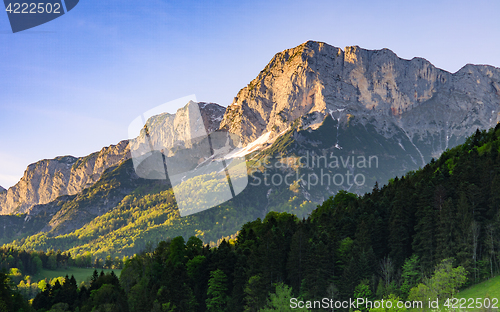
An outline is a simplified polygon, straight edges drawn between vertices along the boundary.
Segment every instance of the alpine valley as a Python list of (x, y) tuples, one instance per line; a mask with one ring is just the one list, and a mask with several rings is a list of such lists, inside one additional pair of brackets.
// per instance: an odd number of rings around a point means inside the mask
[[(143, 179), (135, 171), (130, 149), (134, 142), (125, 140), (84, 157), (61, 156), (29, 165), (20, 181), (8, 190), (0, 189), (0, 242), (22, 249), (33, 250), (61, 249), (76, 255), (90, 253), (96, 257), (133, 255), (145, 249), (148, 244), (179, 236), (196, 236), (206, 243), (217, 243), (221, 238), (234, 236), (245, 223), (261, 218), (271, 211), (293, 213), (301, 219), (306, 217), (321, 203), (343, 190), (361, 195), (413, 170), (420, 169), (447, 150), (461, 144), (476, 131), (495, 127), (500, 120), (500, 68), (484, 65), (467, 65), (453, 74), (435, 67), (424, 58), (402, 59), (388, 49), (366, 50), (356, 46), (340, 49), (321, 42), (309, 41), (294, 48), (277, 53), (263, 70), (248, 85), (241, 89), (227, 108), (213, 103), (188, 103), (175, 114), (162, 113), (148, 119), (139, 137), (147, 135), (152, 146), (166, 147), (165, 157), (171, 157), (183, 150), (175, 148), (177, 140), (188, 140), (193, 136), (191, 124), (195, 122), (191, 109), (199, 109), (207, 133), (226, 132), (238, 136), (241, 142), (240, 155), (245, 155), (249, 180), (246, 188), (230, 200), (210, 209), (184, 217), (180, 216), (171, 182), (167, 179)], [(287, 174), (290, 178), (287, 183), (283, 179)]]

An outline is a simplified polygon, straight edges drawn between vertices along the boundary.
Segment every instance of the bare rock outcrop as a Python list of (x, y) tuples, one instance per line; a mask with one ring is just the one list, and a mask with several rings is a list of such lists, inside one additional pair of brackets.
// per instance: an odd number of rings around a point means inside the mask
[(155, 150), (163, 150), (166, 156), (170, 156), (178, 148), (188, 148), (197, 138), (204, 137), (208, 134), (218, 129), (225, 112), (225, 108), (217, 104), (200, 102), (198, 103), (191, 101), (183, 107), (177, 110), (175, 114), (164, 113), (150, 117), (146, 122), (138, 137), (130, 141), (132, 151), (141, 154), (152, 149)]
[(42, 160), (28, 166), (22, 178), (17, 184), (0, 194), (0, 214), (25, 213), (35, 205), (48, 203), (63, 195), (73, 195), (90, 186), (96, 182), (105, 170), (129, 158), (128, 145), (128, 141), (124, 140), (116, 145), (112, 145), (104, 148), (100, 151), (89, 155), (85, 157), (78, 158), (71, 156), (65, 156)]
[[(0, 187), (0, 214), (23, 213), (28, 212), (33, 206), (47, 204), (64, 195), (75, 195), (97, 182), (105, 170), (121, 163), (131, 157), (129, 144), (141, 142), (140, 138), (145, 136), (144, 128), (139, 139), (131, 141), (125, 140), (84, 157), (78, 158), (71, 156), (65, 156), (42, 160), (28, 166), (21, 180), (14, 186), (6, 190)], [(212, 103), (201, 103), (190, 102), (184, 107), (178, 110), (176, 114), (170, 114), (166, 113), (154, 116), (148, 119), (146, 126), (153, 131), (149, 134), (153, 146), (173, 147), (177, 141), (181, 141), (188, 137), (196, 137), (194, 127), (200, 127), (201, 133), (205, 135), (218, 129), (225, 111), (225, 107)], [(199, 122), (198, 118), (202, 118), (203, 123)]]
[(342, 49), (320, 42), (309, 41), (296, 47), (276, 54), (270, 62), (249, 85), (241, 90), (227, 109), (221, 126), (241, 136), (243, 142), (248, 144), (270, 131), (272, 137), (287, 129), (297, 118), (308, 115), (313, 117), (306, 126), (313, 127), (324, 120), (327, 114), (345, 125), (349, 122), (373, 125), (378, 133), (390, 138), (397, 133), (403, 132), (422, 153), (422, 163), (441, 154), (447, 147), (456, 145), (478, 128), (486, 129), (495, 125), (500, 119), (500, 68), (483, 65), (467, 65), (454, 74), (437, 68), (423, 58), (402, 59), (388, 49), (376, 50), (366, 50), (355, 46)]
[(410, 148), (416, 150), (412, 157), (417, 168), (439, 155), (449, 147), (457, 145), (478, 128), (486, 129), (496, 125), (500, 120), (500, 68), (484, 65), (466, 65), (454, 74), (437, 68), (423, 58), (402, 59), (388, 49), (376, 50), (366, 50), (355, 46), (342, 49), (321, 42), (309, 41), (296, 47), (276, 54), (259, 75), (237, 94), (233, 102), (227, 109), (214, 103), (200, 103), (190, 102), (174, 114), (163, 113), (150, 118), (136, 140), (124, 141), (82, 158), (64, 156), (49, 160), (42, 160), (28, 167), (22, 179), (14, 186), (6, 190), (0, 189), (0, 214), (22, 213), (27, 212), (35, 205), (48, 203), (63, 195), (75, 195), (97, 182), (105, 170), (130, 158), (130, 147), (160, 150), (169, 158), (177, 150), (188, 148), (193, 140), (219, 129), (226, 129), (238, 135), (246, 146), (261, 137), (270, 142), (299, 119), (302, 128), (315, 128), (320, 126), (328, 115), (335, 120), (338, 149), (342, 144), (342, 132), (339, 126), (357, 125), (388, 139), (403, 150)]

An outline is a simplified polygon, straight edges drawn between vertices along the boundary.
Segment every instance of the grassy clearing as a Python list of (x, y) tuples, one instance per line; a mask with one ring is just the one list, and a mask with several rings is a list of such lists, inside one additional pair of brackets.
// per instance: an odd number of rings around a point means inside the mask
[(500, 275), (495, 277), (488, 280), (461, 291), (455, 296), (458, 298), (484, 298), (488, 295), (491, 298), (500, 298)]
[[(33, 280), (38, 281), (46, 278), (50, 279), (62, 276), (63, 277), (67, 275), (69, 276), (73, 275), (79, 285), (82, 281), (88, 281), (92, 275), (95, 269), (91, 268), (81, 268), (71, 267), (73, 268), (64, 269), (50, 270), (44, 269), (39, 273), (34, 276)], [(113, 271), (119, 277), (121, 273), (121, 270), (102, 269), (96, 271), (100, 272), (103, 271), (106, 273)]]

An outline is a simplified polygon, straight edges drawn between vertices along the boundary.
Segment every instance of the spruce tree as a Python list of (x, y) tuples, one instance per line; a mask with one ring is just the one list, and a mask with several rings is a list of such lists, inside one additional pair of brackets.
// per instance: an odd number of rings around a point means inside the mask
[(208, 298), (206, 300), (207, 311), (212, 312), (218, 312), (225, 311), (228, 299), (227, 292), (227, 277), (222, 270), (219, 269), (210, 273), (210, 279), (208, 283), (208, 287), (207, 294)]

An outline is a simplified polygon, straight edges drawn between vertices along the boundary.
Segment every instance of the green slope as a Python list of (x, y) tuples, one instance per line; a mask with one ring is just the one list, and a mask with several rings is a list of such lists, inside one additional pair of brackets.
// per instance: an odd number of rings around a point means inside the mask
[[(446, 298), (452, 296), (468, 279), (469, 285), (488, 277), (492, 273), (499, 274), (500, 245), (497, 239), (500, 231), (500, 125), (489, 131), (478, 131), (462, 145), (447, 151), (437, 160), (416, 171), (394, 179), (383, 187), (375, 187), (371, 193), (360, 196), (343, 191), (325, 201), (306, 219), (301, 220), (292, 214), (269, 212), (266, 217), (244, 224), (234, 242), (223, 242), (216, 248), (205, 248), (199, 239), (191, 238), (187, 242), (181, 237), (159, 243), (156, 248), (137, 255), (125, 263), (117, 290), (123, 294), (121, 301), (130, 304), (131, 311), (150, 311), (162, 307), (176, 306), (181, 311), (206, 311), (208, 290), (215, 284), (224, 286), (225, 303), (230, 311), (258, 310), (263, 307), (269, 294), (275, 291), (273, 284), (284, 283), (291, 287), (293, 296), (300, 296), (306, 300), (318, 300), (335, 297), (338, 301), (367, 296), (379, 300), (393, 293), (403, 299), (424, 301), (430, 298)], [(269, 192), (267, 187), (256, 197), (253, 192), (241, 198), (241, 202), (232, 201), (230, 209), (245, 209), (245, 201), (267, 205), (258, 212), (266, 212), (275, 199), (281, 203), (287, 193)], [(131, 207), (123, 206), (123, 216), (143, 200), (159, 207), (163, 204), (153, 202), (168, 197), (168, 191), (160, 198), (158, 194), (138, 194), (136, 199), (130, 199)], [(470, 296), (485, 296), (487, 292), (498, 287), (496, 278), (488, 287), (487, 283), (471, 288)], [(218, 209), (211, 209), (200, 214), (208, 224), (218, 221), (209, 218)], [(134, 211), (129, 218), (141, 219), (140, 211)], [(166, 201), (165, 210), (170, 209)]]
[[(43, 269), (37, 274), (33, 276), (33, 281), (39, 281), (44, 279), (48, 279), (48, 280), (59, 277), (63, 277), (67, 275), (69, 276), (73, 275), (79, 285), (82, 282), (88, 282), (93, 273), (95, 269), (91, 268), (79, 268), (73, 267), (66, 269), (61, 269), (53, 270)], [(119, 277), (121, 273), (121, 269), (114, 269), (116, 270), (108, 269), (97, 269), (98, 272), (104, 271), (104, 273), (109, 273), (112, 271)]]
[[(17, 216), (0, 217), (0, 226), (8, 223), (14, 225), (13, 231), (0, 232), (0, 243), (7, 243), (23, 249), (40, 250), (55, 249), (68, 250), (74, 255), (90, 252), (96, 256), (104, 257), (109, 254), (113, 256), (133, 255), (144, 249), (148, 244), (178, 236), (188, 237), (197, 236), (206, 243), (215, 242), (221, 238), (235, 234), (245, 223), (265, 216), (270, 211), (293, 213), (300, 218), (306, 217), (318, 204), (343, 189), (360, 194), (370, 191), (377, 180), (381, 184), (417, 165), (411, 160), (417, 157), (409, 142), (405, 142), (402, 134), (389, 140), (376, 133), (375, 129), (352, 122), (344, 128), (340, 127), (337, 121), (328, 116), (317, 130), (301, 129), (299, 119), (289, 131), (281, 136), (266, 150), (248, 159), (249, 183), (246, 189), (232, 200), (203, 212), (180, 218), (172, 189), (167, 181), (141, 179), (135, 174), (131, 159), (109, 170), (94, 185), (74, 196), (64, 196), (49, 204), (38, 207), (41, 212), (27, 221), (23, 215)], [(317, 182), (316, 177), (327, 176), (332, 181), (338, 174), (344, 182), (347, 172), (353, 176), (360, 174), (367, 179), (362, 186), (344, 184), (340, 186), (329, 183)], [(213, 185), (197, 184), (196, 178), (188, 181), (194, 189), (209, 192)], [(292, 172), (291, 184), (282, 183), (277, 186), (270, 177), (283, 177)], [(373, 156), (377, 157), (376, 165), (362, 168), (359, 158), (368, 159)], [(350, 140), (341, 141), (342, 149), (337, 146), (337, 133)], [(276, 166), (283, 163), (283, 159), (294, 164), (290, 167)], [(320, 166), (319, 156), (325, 158), (324, 164)], [(331, 167), (335, 158), (339, 167)], [(255, 181), (260, 181), (260, 185), (254, 185)], [(299, 182), (299, 176), (306, 180)], [(398, 159), (398, 166), (393, 162)]]
[(104, 258), (108, 255), (117, 256), (132, 255), (145, 249), (148, 243), (154, 244), (160, 240), (181, 236), (187, 237), (196, 236), (200, 238), (206, 243), (215, 242), (220, 238), (235, 234), (241, 227), (245, 223), (264, 216), (267, 211), (288, 211), (304, 218), (316, 205), (304, 199), (293, 191), (286, 188), (267, 194), (268, 188), (263, 185), (246, 189), (232, 200), (216, 207), (184, 218), (180, 218), (175, 201), (172, 189), (160, 182), (150, 183), (139, 187), (120, 201), (117, 206), (101, 216), (95, 218), (80, 228), (64, 235), (54, 235), (50, 233), (40, 233), (27, 237), (23, 240), (12, 243), (17, 247), (30, 250), (36, 250), (59, 249), (69, 251), (74, 256), (90, 252), (95, 256)]
[(485, 281), (463, 290), (458, 293), (457, 298), (487, 298), (485, 297), (494, 298), (498, 298), (500, 301), (500, 275)]

